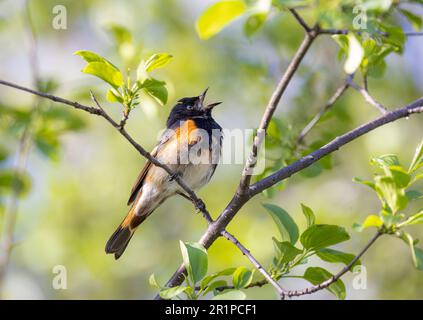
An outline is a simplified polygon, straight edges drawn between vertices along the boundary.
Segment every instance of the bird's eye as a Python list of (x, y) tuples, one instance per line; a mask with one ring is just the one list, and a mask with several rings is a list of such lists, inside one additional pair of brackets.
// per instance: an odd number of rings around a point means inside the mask
[(188, 105), (187, 108), (189, 110), (193, 110), (193, 105)]

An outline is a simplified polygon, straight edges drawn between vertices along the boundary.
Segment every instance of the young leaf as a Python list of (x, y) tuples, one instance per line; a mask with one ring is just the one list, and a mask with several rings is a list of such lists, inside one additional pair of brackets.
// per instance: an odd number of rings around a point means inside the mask
[(246, 11), (247, 7), (244, 1), (240, 0), (224, 0), (213, 4), (208, 8), (204, 11), (197, 21), (196, 25), (196, 29), (198, 34), (201, 39), (206, 40), (218, 33), (227, 25)]
[(360, 232), (365, 229), (370, 227), (374, 227), (379, 228), (383, 225), (383, 221), (382, 220), (379, 216), (375, 215), (370, 215), (366, 217), (365, 221), (361, 224), (354, 224), (353, 227), (356, 231)]
[(227, 286), (227, 282), (224, 280), (218, 280), (209, 284), (202, 294), (203, 296), (210, 292), (214, 291), (215, 290), (220, 287), (224, 287)]
[(208, 267), (208, 258), (206, 249), (198, 243), (194, 243), (184, 242), (180, 241), (180, 245), (181, 251), (183, 258), (184, 264), (189, 276), (193, 283), (197, 283), (200, 280), (206, 275)]
[(144, 67), (146, 72), (150, 72), (158, 68), (164, 67), (165, 66), (169, 63), (173, 56), (167, 53), (157, 53), (155, 54), (154, 54), (145, 62)]
[(374, 157), (370, 160), (370, 164), (375, 165), (379, 165), (379, 167), (383, 168), (393, 166), (400, 166), (400, 163), (398, 157), (394, 154), (387, 154), (378, 157)]
[(297, 256), (302, 253), (302, 250), (298, 249), (289, 242), (287, 241), (279, 242), (276, 238), (272, 237), (277, 254), (277, 258), (282, 265), (291, 261)]
[(318, 250), (347, 240), (351, 238), (344, 228), (334, 225), (318, 224), (310, 227), (303, 232), (300, 238), (302, 245), (308, 250)]
[[(346, 265), (348, 265), (355, 257), (355, 255), (328, 248), (323, 248), (325, 249), (321, 249), (316, 252), (317, 256), (324, 261), (332, 263), (342, 263)], [(362, 263), (358, 260), (359, 261), (355, 262), (353, 267)]]
[(393, 177), (385, 176), (378, 176), (375, 178), (376, 186), (376, 192), (381, 198), (389, 207), (394, 214), (400, 210), (404, 209), (407, 205), (408, 201), (407, 197), (405, 195), (404, 189), (399, 188)]
[(142, 88), (151, 96), (156, 99), (159, 103), (163, 105), (167, 103), (168, 95), (167, 88), (166, 90), (165, 82), (157, 80), (153, 78), (148, 78), (141, 84), (140, 88)]
[(123, 103), (123, 99), (120, 95), (118, 91), (112, 88), (113, 89), (109, 89), (107, 93), (107, 100), (110, 102), (115, 103), (113, 102)]
[(416, 190), (409, 190), (408, 192), (407, 190), (405, 194), (408, 200), (409, 201), (413, 201), (421, 199), (423, 199), (423, 193), (420, 192)]
[(266, 20), (269, 13), (265, 12), (259, 12), (251, 15), (248, 18), (245, 22), (244, 27), (244, 32), (247, 37), (251, 37), (252, 36), (259, 30)]
[(410, 234), (409, 234), (405, 232), (401, 232), (400, 238), (406, 242), (409, 245), (412, 257), (413, 262), (415, 266), (418, 270), (423, 270), (423, 250), (417, 247), (416, 248), (415, 242)]
[(348, 54), (347, 59), (344, 65), (344, 69), (347, 74), (352, 74), (357, 70), (361, 63), (364, 55), (364, 51), (360, 43), (354, 35), (355, 34), (349, 33), (347, 37), (348, 37)]
[(225, 291), (224, 293), (217, 295), (212, 298), (212, 300), (245, 300), (246, 296), (245, 293), (239, 290), (232, 290), (228, 291)]
[(416, 31), (420, 31), (422, 27), (422, 18), (419, 16), (408, 10), (402, 9), (400, 9), (400, 11), (408, 20)]
[(169, 300), (177, 296), (186, 290), (188, 288), (185, 286), (175, 286), (177, 287), (165, 288), (167, 289), (162, 289), (159, 294), (162, 299)]
[(154, 274), (151, 274), (149, 278), (149, 282), (150, 286), (157, 288), (161, 288), (161, 287), (158, 283), (156, 279)]
[(214, 273), (203, 278), (202, 282), (201, 280), (200, 288), (203, 289), (212, 281), (218, 277), (223, 276), (227, 276), (231, 275), (235, 272), (236, 268), (232, 267), (234, 268), (228, 268), (218, 272)]
[(253, 272), (247, 268), (242, 266), (237, 268), (233, 274), (233, 279), (232, 279), (235, 289), (239, 289), (244, 288), (250, 284), (253, 278)]
[(406, 170), (399, 166), (390, 166), (386, 169), (389, 171), (389, 175), (393, 177), (394, 181), (399, 188), (403, 188), (407, 187), (410, 182), (411, 178), (411, 176)]
[(121, 72), (112, 67), (111, 65), (103, 62), (89, 62), (82, 71), (82, 72), (93, 75), (103, 80), (111, 85), (115, 88), (119, 87), (119, 86), (123, 85), (123, 78)]
[(416, 150), (409, 168), (408, 171), (409, 172), (411, 173), (416, 171), (417, 170), (422, 166), (423, 166), (423, 138), (422, 140), (416, 149)]
[(100, 62), (108, 64), (113, 67), (116, 71), (120, 71), (119, 70), (116, 66), (106, 59), (95, 53), (90, 51), (85, 50), (82, 50), (74, 52), (74, 55), (78, 55), (82, 57), (85, 61), (89, 63), (94, 62)]
[(357, 177), (354, 177), (353, 180), (355, 182), (360, 183), (369, 187), (374, 190), (375, 190), (375, 183), (372, 181), (363, 180)]
[(298, 226), (296, 224), (289, 214), (283, 209), (275, 205), (271, 204), (263, 204), (263, 205), (271, 216), (275, 222), (280, 232), (283, 241), (288, 241), (294, 244), (297, 242), (299, 234)]
[(311, 208), (310, 208), (303, 204), (301, 204), (302, 211), (306, 218), (307, 222), (307, 228), (313, 225), (314, 225), (315, 221), (315, 216)]
[(407, 220), (400, 224), (405, 225), (422, 224), (423, 224), (423, 211), (422, 211), (418, 213), (413, 215), (407, 219)]
[[(309, 267), (304, 274), (304, 279), (305, 279), (314, 285), (317, 285), (323, 282), (332, 278), (333, 276), (331, 273), (324, 269), (319, 267)], [(339, 279), (333, 283), (328, 287), (326, 289), (335, 295), (339, 299), (345, 300), (346, 295), (346, 291), (345, 286), (341, 279)]]

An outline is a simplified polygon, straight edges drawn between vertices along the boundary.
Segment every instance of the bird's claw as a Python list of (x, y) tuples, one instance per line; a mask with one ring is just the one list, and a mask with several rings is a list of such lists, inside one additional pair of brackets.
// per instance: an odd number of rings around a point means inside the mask
[(195, 204), (195, 209), (196, 207), (197, 212), (201, 212), (205, 211), (206, 207), (204, 203), (201, 199), (198, 199)]

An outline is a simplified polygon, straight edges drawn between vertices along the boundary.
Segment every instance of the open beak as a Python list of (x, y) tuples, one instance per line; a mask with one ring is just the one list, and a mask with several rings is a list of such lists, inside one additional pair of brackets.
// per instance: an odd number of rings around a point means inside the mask
[(202, 106), (204, 102), (205, 98), (206, 95), (209, 88), (207, 87), (203, 93), (199, 96), (200, 100), (200, 106)]
[(207, 105), (205, 108), (206, 110), (210, 110), (214, 108), (216, 106), (222, 103), (223, 102), (215, 102), (217, 103), (212, 103)]

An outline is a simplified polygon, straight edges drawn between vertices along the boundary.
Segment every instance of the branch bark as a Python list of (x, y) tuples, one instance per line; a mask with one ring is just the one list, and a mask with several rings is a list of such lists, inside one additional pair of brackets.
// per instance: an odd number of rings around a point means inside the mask
[(276, 290), (281, 298), (284, 298), (287, 294), (288, 292), (282, 288), (276, 280), (271, 277), (271, 276), (263, 267), (252, 255), (249, 250), (242, 245), (234, 236), (225, 230), (221, 231), (221, 235), (231, 242), (240, 249), (241, 252), (246, 256), (265, 278), (267, 282), (271, 284)]

